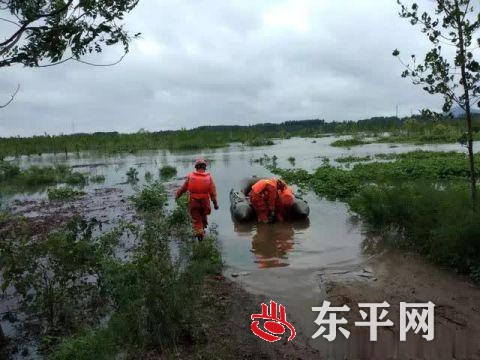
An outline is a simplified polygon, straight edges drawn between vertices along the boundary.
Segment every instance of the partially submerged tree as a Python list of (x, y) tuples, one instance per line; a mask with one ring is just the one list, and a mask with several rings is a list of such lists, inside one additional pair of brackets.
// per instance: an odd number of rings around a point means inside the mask
[[(467, 143), (469, 164), (472, 207), (476, 211), (476, 180), (473, 147), (472, 120), (472, 107), (476, 105), (480, 106), (480, 83), (480, 66), (475, 57), (475, 50), (480, 49), (480, 16), (478, 0), (435, 0), (436, 8), (433, 15), (427, 12), (420, 12), (419, 7), (416, 3), (407, 8), (400, 0), (396, 0), (401, 7), (399, 14), (401, 18), (408, 19), (412, 25), (419, 25), (422, 31), (432, 43), (434, 47), (426, 54), (423, 63), (417, 63), (415, 55), (411, 56), (412, 61), (408, 64), (402, 61), (406, 68), (401, 77), (410, 77), (415, 85), (421, 85), (425, 91), (431, 94), (441, 94), (444, 98), (443, 112), (449, 112), (455, 103), (463, 109), (466, 117)], [(396, 49), (392, 55), (399, 56), (400, 52)]]
[(16, 64), (22, 64), (29, 67), (40, 67), (56, 65), (71, 60), (89, 63), (81, 60), (84, 55), (101, 52), (104, 46), (120, 44), (123, 48), (124, 54), (128, 52), (131, 38), (121, 23), (126, 13), (130, 12), (137, 4), (139, 0), (0, 0), (1, 21), (4, 29), (10, 27), (10, 31), (0, 42), (0, 68)]

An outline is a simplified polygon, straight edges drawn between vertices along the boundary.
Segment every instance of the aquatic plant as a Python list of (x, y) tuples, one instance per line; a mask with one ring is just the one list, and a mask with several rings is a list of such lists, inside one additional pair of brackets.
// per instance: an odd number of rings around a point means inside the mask
[(131, 183), (135, 183), (139, 181), (138, 174), (139, 176), (139, 173), (137, 169), (133, 167), (130, 167), (126, 174), (127, 178), (127, 182)]
[(363, 145), (371, 143), (360, 139), (358, 138), (350, 138), (352, 139), (338, 140), (337, 140), (331, 143), (330, 145), (334, 147), (349, 147)]
[(148, 182), (152, 181), (153, 177), (152, 173), (150, 171), (146, 171), (144, 175), (145, 180)]
[(85, 192), (76, 190), (72, 188), (66, 187), (59, 187), (57, 188), (51, 188), (47, 190), (47, 193), (49, 200), (65, 200), (70, 199), (84, 195), (85, 195)]
[(287, 159), (289, 163), (293, 166), (295, 166), (296, 159), (294, 158), (296, 157), (292, 157), (292, 156)]
[(347, 157), (342, 157), (335, 159), (336, 162), (341, 163), (345, 163), (362, 162), (371, 160), (371, 157), (369, 156), (359, 157), (361, 156), (345, 156)]
[(93, 183), (104, 183), (106, 179), (104, 175), (92, 175), (94, 176), (90, 176), (89, 181)]
[(159, 172), (161, 179), (166, 180), (170, 179), (175, 176), (176, 176), (177, 172), (177, 170), (174, 166), (168, 165), (164, 165), (166, 166), (162, 166), (159, 170)]
[(140, 190), (134, 195), (129, 198), (133, 203), (137, 210), (147, 212), (162, 212), (167, 202), (167, 195), (164, 187), (162, 183), (158, 181), (147, 185)]

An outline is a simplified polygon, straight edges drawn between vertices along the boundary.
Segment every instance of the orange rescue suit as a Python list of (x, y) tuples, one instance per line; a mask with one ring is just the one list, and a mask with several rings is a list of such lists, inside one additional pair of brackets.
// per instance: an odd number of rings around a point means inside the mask
[(277, 220), (282, 221), (286, 220), (288, 217), (292, 206), (294, 202), (294, 196), (293, 189), (289, 186), (285, 186), (285, 188), (281, 190), (278, 190), (278, 196), (276, 202), (276, 216)]
[(276, 200), (277, 196), (277, 184), (275, 179), (261, 179), (253, 185), (249, 195), (250, 202), (256, 213), (259, 222), (268, 223), (268, 214), (275, 211)]
[(188, 208), (193, 224), (196, 236), (203, 238), (204, 234), (204, 229), (208, 226), (207, 216), (211, 213), (210, 198), (216, 207), (217, 201), (217, 196), (215, 184), (210, 174), (204, 170), (200, 169), (189, 174), (181, 188), (177, 191), (176, 196), (178, 198), (186, 192), (188, 191), (189, 195), (189, 204)]

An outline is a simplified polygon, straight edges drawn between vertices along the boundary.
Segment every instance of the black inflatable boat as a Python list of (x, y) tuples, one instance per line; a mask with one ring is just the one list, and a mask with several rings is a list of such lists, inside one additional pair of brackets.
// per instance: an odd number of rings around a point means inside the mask
[[(230, 192), (231, 211), (233, 217), (236, 221), (243, 222), (249, 221), (255, 219), (255, 211), (251, 206), (248, 197), (241, 191), (235, 191), (233, 188)], [(291, 217), (294, 219), (303, 219), (308, 218), (310, 209), (308, 203), (303, 199), (295, 194), (295, 199), (294, 203), (292, 207)]]

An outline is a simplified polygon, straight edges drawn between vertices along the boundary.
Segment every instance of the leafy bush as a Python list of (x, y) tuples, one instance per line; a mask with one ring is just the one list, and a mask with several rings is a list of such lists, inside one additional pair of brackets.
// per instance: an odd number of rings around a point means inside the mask
[(161, 179), (166, 180), (167, 180), (177, 175), (177, 170), (175, 167), (168, 165), (164, 165), (166, 166), (161, 167), (159, 171), (159, 172)]
[(153, 183), (146, 186), (142, 189), (135, 195), (129, 198), (134, 204), (137, 210), (147, 212), (161, 212), (167, 202), (167, 195), (164, 187), (161, 182), (158, 181)]

